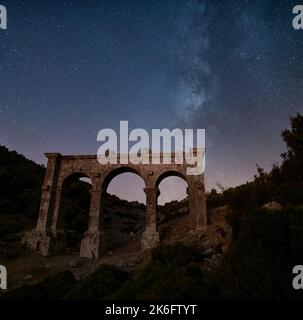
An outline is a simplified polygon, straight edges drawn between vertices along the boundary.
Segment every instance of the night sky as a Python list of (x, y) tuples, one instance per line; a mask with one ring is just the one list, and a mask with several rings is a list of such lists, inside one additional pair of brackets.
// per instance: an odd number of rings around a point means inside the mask
[[(97, 132), (104, 127), (118, 129), (120, 120), (129, 120), (130, 128), (205, 128), (207, 149), (206, 175), (207, 189), (214, 187), (218, 181), (224, 187), (237, 185), (252, 179), (258, 164), (268, 170), (280, 157), (285, 148), (280, 135), (281, 130), (289, 126), (289, 117), (303, 111), (303, 30), (294, 30), (292, 26), (292, 8), (301, 1), (264, 0), (234, 1), (199, 0), (187, 1), (168, 0), (56, 1), (36, 1), (0, 0), (0, 4), (5, 5), (8, 11), (8, 30), (0, 30), (0, 143), (40, 163), (45, 163), (44, 152), (60, 152), (64, 154), (95, 154), (100, 144), (96, 140)], [(130, 197), (140, 185), (132, 180), (133, 189), (126, 188), (132, 179), (128, 178), (110, 188), (125, 191), (125, 198)], [(180, 196), (182, 184), (176, 183), (167, 188), (167, 194)]]

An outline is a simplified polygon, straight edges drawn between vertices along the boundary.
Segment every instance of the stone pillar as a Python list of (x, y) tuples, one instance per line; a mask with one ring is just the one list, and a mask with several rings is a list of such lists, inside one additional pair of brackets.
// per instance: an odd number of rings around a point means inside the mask
[(59, 254), (63, 253), (66, 248), (66, 234), (64, 230), (64, 196), (62, 186), (57, 186), (54, 192), (53, 205), (53, 211), (50, 229), (52, 234), (53, 240), (52, 254)]
[(39, 214), (36, 228), (31, 232), (27, 234), (23, 240), (27, 247), (33, 250), (37, 251), (46, 256), (52, 252), (53, 246), (53, 237), (51, 232), (50, 227), (54, 206), (54, 200), (56, 187), (60, 168), (60, 164), (61, 156), (59, 153), (45, 153), (48, 160), (42, 192)]
[(159, 234), (157, 230), (157, 200), (160, 193), (158, 189), (159, 188), (145, 188), (144, 190), (146, 194), (146, 228), (142, 235), (141, 242), (141, 248), (144, 249), (149, 249), (155, 247), (159, 242)]
[(104, 233), (102, 229), (102, 217), (101, 206), (103, 191), (99, 186), (99, 184), (97, 181), (93, 181), (91, 197), (90, 213), (88, 230), (85, 232), (84, 237), (81, 242), (80, 257), (92, 259), (93, 258), (98, 258), (105, 253), (105, 240)]
[(64, 212), (64, 207), (63, 209), (64, 203), (64, 195), (62, 194), (63, 190), (62, 191), (62, 186), (58, 186), (55, 191), (54, 196), (54, 206), (51, 224), (51, 230), (54, 235), (56, 235), (59, 230), (63, 230), (64, 228), (64, 217), (62, 213)]
[[(207, 229), (207, 213), (205, 193), (205, 189), (204, 185), (203, 176), (196, 176), (194, 180), (192, 181), (187, 189), (189, 204), (190, 221), (193, 229)], [(196, 179), (201, 178), (198, 180)]]

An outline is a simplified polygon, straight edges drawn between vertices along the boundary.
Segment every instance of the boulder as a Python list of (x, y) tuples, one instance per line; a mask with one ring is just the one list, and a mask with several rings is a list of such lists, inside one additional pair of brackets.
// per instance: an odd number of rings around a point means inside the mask
[(273, 202), (269, 202), (263, 205), (262, 208), (264, 208), (268, 210), (282, 210), (283, 208), (284, 207), (277, 202), (275, 201), (271, 201)]

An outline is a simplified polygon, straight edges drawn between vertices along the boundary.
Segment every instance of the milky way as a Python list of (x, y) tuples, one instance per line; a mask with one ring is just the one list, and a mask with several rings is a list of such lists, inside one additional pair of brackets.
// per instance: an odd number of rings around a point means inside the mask
[[(154, 128), (206, 128), (207, 150), (206, 176), (208, 189), (214, 187), (218, 181), (225, 187), (242, 183), (252, 178), (258, 164), (268, 170), (285, 149), (279, 133), (288, 125), (290, 116), (303, 111), (303, 30), (294, 30), (292, 26), (292, 8), (298, 1), (265, 0), (261, 1), (177, 1), (173, 0), (141, 1), (28, 1), (0, 0), (1, 4), (6, 6), (8, 11), (8, 30), (0, 30), (0, 143), (23, 154), (40, 163), (45, 163), (44, 151), (56, 151), (65, 154), (94, 154), (99, 146), (96, 140), (97, 131), (105, 127), (118, 128), (120, 120), (129, 120), (130, 126), (150, 130)], [(177, 186), (171, 193), (179, 194)]]

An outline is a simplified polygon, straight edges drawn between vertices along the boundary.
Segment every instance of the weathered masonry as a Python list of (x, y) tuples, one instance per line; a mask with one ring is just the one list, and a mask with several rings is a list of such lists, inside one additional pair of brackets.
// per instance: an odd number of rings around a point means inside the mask
[(45, 153), (48, 161), (42, 193), (39, 215), (36, 228), (26, 236), (25, 242), (28, 247), (44, 255), (58, 254), (64, 251), (66, 243), (63, 222), (64, 215), (63, 192), (65, 184), (71, 179), (82, 177), (90, 178), (92, 183), (90, 211), (88, 228), (81, 242), (80, 256), (88, 258), (99, 258), (104, 252), (105, 238), (102, 223), (102, 199), (111, 180), (120, 173), (131, 172), (140, 176), (145, 181), (146, 207), (146, 224), (141, 241), (141, 249), (147, 249), (156, 246), (159, 242), (159, 234), (157, 230), (157, 201), (159, 194), (158, 186), (163, 179), (169, 176), (177, 176), (183, 178), (188, 184), (189, 213), (192, 229), (203, 229), (207, 227), (207, 217), (204, 180), (203, 174), (194, 176), (186, 175), (186, 169), (187, 165), (184, 159), (183, 164), (176, 164), (172, 155), (172, 164), (162, 164), (163, 154), (160, 155), (161, 164), (120, 164), (118, 155), (118, 164), (101, 165), (98, 161), (96, 156), (87, 155), (73, 156), (63, 156), (58, 153)]

